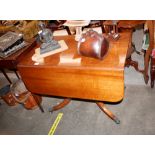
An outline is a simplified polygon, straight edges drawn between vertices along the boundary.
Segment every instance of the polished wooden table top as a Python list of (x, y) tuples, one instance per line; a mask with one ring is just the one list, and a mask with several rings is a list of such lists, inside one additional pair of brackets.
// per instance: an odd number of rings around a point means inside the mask
[[(40, 94), (49, 95), (59, 96), (73, 98), (88, 99), (114, 102), (119, 101), (123, 98), (124, 94), (124, 68), (126, 56), (129, 44), (131, 40), (131, 33), (127, 32), (120, 33), (121, 38), (117, 41), (110, 41), (110, 45), (108, 53), (103, 60), (97, 60), (97, 59), (80, 56), (77, 53), (77, 43), (74, 38), (74, 36), (63, 36), (55, 37), (56, 40), (64, 40), (68, 46), (68, 50), (49, 56), (45, 58), (45, 63), (37, 65), (31, 59), (36, 47), (28, 53), (22, 61), (18, 65), (18, 69), (21, 76), (29, 91)], [(63, 62), (62, 60), (66, 59), (67, 60), (71, 59), (76, 61), (79, 57), (82, 61), (74, 63), (74, 61)]]

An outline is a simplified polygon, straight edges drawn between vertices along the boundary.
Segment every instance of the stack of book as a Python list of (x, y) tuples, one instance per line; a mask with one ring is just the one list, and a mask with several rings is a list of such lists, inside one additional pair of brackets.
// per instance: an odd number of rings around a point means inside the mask
[(10, 55), (14, 53), (20, 49), (27, 45), (27, 44), (24, 40), (22, 34), (20, 34), (13, 32), (9, 31), (11, 32), (8, 32), (2, 36), (0, 38), (0, 57), (4, 58), (9, 56)]

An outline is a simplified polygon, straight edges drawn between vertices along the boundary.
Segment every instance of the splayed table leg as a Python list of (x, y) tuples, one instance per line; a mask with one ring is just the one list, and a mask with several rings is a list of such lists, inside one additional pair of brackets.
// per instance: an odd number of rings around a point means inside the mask
[(113, 120), (114, 120), (116, 124), (120, 124), (120, 120), (110, 111), (106, 108), (104, 103), (102, 102), (98, 102), (96, 103), (101, 110)]
[(69, 98), (67, 98), (65, 99), (57, 105), (53, 107), (52, 108), (50, 111), (51, 112), (58, 110), (64, 107), (70, 103), (71, 99)]

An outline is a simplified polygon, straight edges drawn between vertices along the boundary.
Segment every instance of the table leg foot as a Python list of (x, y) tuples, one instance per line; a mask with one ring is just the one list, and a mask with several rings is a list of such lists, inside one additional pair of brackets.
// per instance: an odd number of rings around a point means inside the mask
[(120, 120), (115, 116), (113, 120), (114, 120), (116, 124), (120, 124)]
[(117, 124), (120, 124), (120, 120), (109, 110), (106, 108), (103, 102), (98, 102), (96, 103), (101, 110), (113, 120), (115, 120), (113, 121)]
[(67, 98), (65, 99), (57, 105), (51, 108), (53, 109), (50, 110), (51, 114), (52, 112), (60, 109), (64, 107), (70, 103), (71, 99), (69, 98)]

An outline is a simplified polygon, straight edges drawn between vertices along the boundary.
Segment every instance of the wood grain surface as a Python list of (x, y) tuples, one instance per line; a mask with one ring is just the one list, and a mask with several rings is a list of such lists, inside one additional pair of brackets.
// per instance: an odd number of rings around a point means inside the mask
[[(36, 47), (28, 53), (25, 57), (18, 65), (18, 69), (23, 80), (25, 84), (29, 91), (39, 94), (59, 96), (71, 98), (89, 99), (103, 101), (110, 101), (112, 102), (119, 101), (123, 98), (124, 94), (124, 68), (126, 56), (130, 40), (131, 40), (131, 33), (125, 32), (120, 34), (121, 38), (117, 41), (110, 41), (109, 44), (110, 45), (108, 53), (103, 60), (97, 60), (97, 59), (80, 56), (77, 53), (77, 43), (74, 38), (74, 36), (63, 36), (55, 37), (56, 40), (64, 40), (69, 48), (63, 52), (52, 55), (53, 56), (46, 57), (44, 63), (36, 65), (31, 58), (34, 53)], [(62, 62), (62, 59), (70, 59), (75, 60), (75, 64), (74, 61)], [(80, 62), (75, 59), (81, 58)]]

